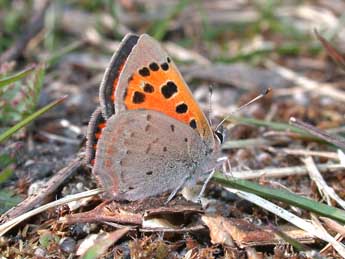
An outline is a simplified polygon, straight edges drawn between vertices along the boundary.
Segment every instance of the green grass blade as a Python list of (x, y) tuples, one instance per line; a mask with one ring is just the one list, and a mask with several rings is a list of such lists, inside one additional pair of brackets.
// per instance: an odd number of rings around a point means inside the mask
[(8, 138), (20, 129), (24, 127), (30, 123), (35, 119), (46, 112), (60, 103), (65, 100), (67, 96), (64, 96), (54, 101), (30, 115), (23, 120), (4, 132), (0, 136), (0, 142), (2, 142)]
[(216, 182), (224, 186), (239, 190), (244, 191), (255, 194), (261, 197), (272, 200), (280, 201), (290, 205), (298, 207), (315, 213), (319, 215), (327, 217), (338, 221), (345, 224), (345, 211), (334, 207), (329, 206), (325, 204), (317, 202), (308, 198), (297, 195), (285, 190), (276, 189), (265, 187), (253, 182), (241, 179), (229, 178), (217, 172), (212, 179)]
[(79, 48), (85, 44), (85, 42), (84, 40), (80, 40), (72, 43), (57, 51), (53, 53), (45, 60), (44, 61), (48, 66), (52, 66), (59, 62), (60, 59), (67, 54)]
[(14, 167), (11, 165), (8, 166), (2, 170), (0, 172), (0, 184), (4, 183), (5, 182), (13, 175), (14, 171)]
[(32, 83), (33, 87), (32, 88), (34, 91), (34, 95), (33, 93), (34, 98), (33, 102), (35, 106), (38, 102), (43, 84), (46, 73), (46, 68), (45, 64), (41, 64), (43, 65), (39, 65), (36, 70), (34, 75), (35, 75)]
[(257, 119), (241, 117), (230, 117), (229, 120), (249, 125), (256, 126), (263, 126), (268, 127), (274, 130), (281, 131), (289, 131), (291, 132), (301, 134), (299, 135), (312, 136), (307, 132), (289, 124), (285, 123), (266, 121)]
[(161, 41), (164, 37), (167, 31), (169, 26), (169, 22), (182, 11), (186, 7), (189, 2), (189, 0), (180, 0), (167, 17), (163, 20), (156, 23), (153, 30), (153, 37), (159, 41)]
[(34, 65), (14, 75), (0, 79), (0, 88), (4, 87), (26, 77), (27, 76), (32, 72), (33, 72), (36, 66)]
[(20, 202), (23, 200), (18, 196), (15, 195), (11, 190), (7, 189), (3, 189), (1, 190), (0, 191), (0, 214), (4, 213), (5, 212), (15, 206)]

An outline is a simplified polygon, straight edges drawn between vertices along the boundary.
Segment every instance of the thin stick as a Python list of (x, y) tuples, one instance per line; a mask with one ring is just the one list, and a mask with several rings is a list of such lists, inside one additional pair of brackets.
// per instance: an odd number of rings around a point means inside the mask
[(53, 207), (68, 203), (73, 201), (78, 200), (99, 194), (100, 193), (104, 191), (101, 189), (94, 189), (92, 190), (91, 190), (76, 194), (67, 196), (63, 198), (49, 203), (37, 208), (30, 211), (22, 214), (12, 219), (1, 225), (0, 226), (0, 236), (4, 235), (7, 232), (18, 224), (29, 218), (42, 212)]
[(77, 169), (81, 166), (81, 162), (82, 158), (78, 157), (65, 167), (58, 172), (46, 183), (44, 187), (40, 189), (40, 192), (34, 195), (28, 197), (23, 201), (2, 215), (0, 219), (0, 222), (3, 223), (11, 219), (15, 218), (36, 207), (42, 203), (49, 195), (53, 194), (62, 183), (67, 179), (72, 176)]

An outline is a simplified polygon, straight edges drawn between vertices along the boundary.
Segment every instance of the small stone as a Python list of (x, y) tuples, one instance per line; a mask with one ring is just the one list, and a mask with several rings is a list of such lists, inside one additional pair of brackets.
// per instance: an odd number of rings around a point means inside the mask
[(46, 251), (43, 249), (39, 247), (37, 248), (36, 249), (34, 253), (34, 255), (40, 258), (43, 257), (41, 258), (45, 258), (46, 255)]
[(60, 249), (62, 251), (66, 253), (73, 253), (75, 251), (76, 245), (76, 241), (73, 239), (69, 237), (65, 237), (61, 239), (59, 243)]

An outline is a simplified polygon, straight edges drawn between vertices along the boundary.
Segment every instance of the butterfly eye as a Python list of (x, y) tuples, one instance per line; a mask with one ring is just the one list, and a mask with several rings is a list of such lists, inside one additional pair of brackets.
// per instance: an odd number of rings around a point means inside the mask
[(217, 138), (221, 145), (223, 143), (224, 139), (224, 129), (221, 125), (219, 128), (214, 131), (214, 134), (216, 138)]

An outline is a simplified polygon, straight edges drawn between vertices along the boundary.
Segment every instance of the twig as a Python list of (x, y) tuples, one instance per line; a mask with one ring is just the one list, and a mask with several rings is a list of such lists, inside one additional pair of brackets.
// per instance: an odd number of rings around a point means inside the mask
[(303, 130), (308, 131), (308, 133), (312, 135), (322, 139), (341, 148), (345, 150), (345, 140), (342, 138), (336, 136), (332, 136), (325, 132), (311, 125), (301, 121), (293, 117), (290, 118), (290, 123), (295, 126)]
[(82, 158), (80, 156), (74, 160), (67, 166), (55, 174), (45, 185), (40, 191), (39, 193), (28, 197), (23, 201), (2, 215), (0, 219), (0, 222), (3, 223), (11, 219), (15, 218), (19, 216), (39, 205), (50, 195), (54, 193), (57, 189), (67, 178), (71, 177), (74, 173), (81, 165)]
[(44, 19), (45, 13), (48, 7), (49, 7), (50, 2), (49, 0), (45, 0), (42, 5), (42, 6), (32, 18), (28, 25), (25, 27), (24, 31), (18, 38), (14, 44), (14, 46), (6, 50), (0, 57), (0, 64), (13, 60), (17, 59), (23, 52), (31, 39), (37, 35), (43, 28), (44, 24)]
[(80, 145), (80, 143), (81, 141), (76, 139), (70, 138), (69, 138), (55, 134), (50, 133), (45, 131), (39, 131), (39, 135), (41, 135), (46, 138), (50, 141), (55, 141), (61, 143), (75, 145)]

